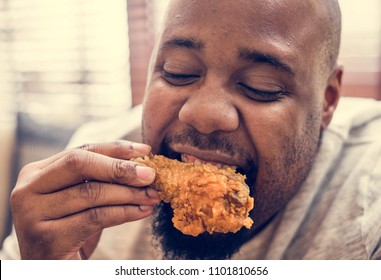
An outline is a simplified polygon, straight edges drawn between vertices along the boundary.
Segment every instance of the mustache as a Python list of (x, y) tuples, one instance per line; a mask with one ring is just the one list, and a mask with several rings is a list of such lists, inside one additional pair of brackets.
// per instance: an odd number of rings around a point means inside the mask
[(240, 160), (240, 162), (244, 163), (246, 168), (252, 165), (254, 161), (251, 157), (250, 153), (235, 142), (230, 139), (226, 137), (226, 133), (216, 131), (210, 134), (203, 134), (197, 131), (195, 128), (190, 127), (174, 134), (170, 134), (165, 137), (161, 147), (161, 152), (164, 154), (168, 154), (173, 156), (174, 152), (170, 147), (175, 144), (181, 144), (191, 146), (196, 148), (200, 150), (217, 151), (221, 152), (232, 157)]
[[(179, 143), (185, 145), (192, 146), (201, 150), (215, 151), (219, 151), (239, 160), (244, 165), (237, 167), (237, 172), (245, 175), (246, 179), (245, 181), (250, 190), (250, 195), (255, 197), (256, 191), (256, 180), (258, 173), (258, 167), (251, 153), (229, 137), (226, 133), (217, 131), (206, 135), (199, 132), (194, 127), (190, 127), (173, 134), (167, 134), (162, 143), (160, 149), (160, 154), (181, 161), (181, 156), (170, 148), (171, 145)], [(250, 215), (253, 219), (253, 214)]]

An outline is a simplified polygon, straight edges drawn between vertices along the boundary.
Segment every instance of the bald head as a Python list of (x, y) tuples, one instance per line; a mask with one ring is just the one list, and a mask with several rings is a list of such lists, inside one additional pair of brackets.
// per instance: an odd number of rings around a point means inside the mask
[[(278, 19), (277, 24), (287, 26), (290, 19), (284, 20), (283, 16), (285, 11), (294, 15), (295, 21), (300, 21), (299, 28), (301, 29), (305, 28), (306, 22), (314, 27), (318, 38), (316, 46), (319, 48), (320, 58), (319, 62), (323, 69), (330, 72), (336, 65), (340, 47), (341, 27), (341, 11), (337, 0), (320, 0), (322, 1), (310, 0), (301, 1), (299, 0), (283, 0), (247, 1), (243, 0), (231, 1), (217, 1), (214, 4), (213, 0), (199, 2), (197, 1), (171, 0), (170, 7), (167, 16), (167, 21), (179, 21), (179, 11), (183, 14), (190, 10), (196, 8), (201, 5), (207, 6), (209, 11), (204, 11), (207, 13), (223, 6), (233, 5), (240, 8), (242, 13), (250, 13), (251, 9), (247, 9), (247, 4), (251, 5), (254, 9), (261, 10), (270, 15), (277, 15)], [(267, 35), (272, 35), (270, 30)], [(253, 17), (257, 16), (253, 13)], [(306, 31), (311, 33), (311, 30)]]
[(325, 0), (320, 2), (324, 9), (325, 13), (323, 20), (325, 22), (322, 37), (323, 48), (322, 49), (322, 55), (327, 58), (326, 62), (329, 69), (333, 70), (332, 69), (337, 63), (339, 53), (341, 36), (341, 13), (338, 1), (336, 0)]

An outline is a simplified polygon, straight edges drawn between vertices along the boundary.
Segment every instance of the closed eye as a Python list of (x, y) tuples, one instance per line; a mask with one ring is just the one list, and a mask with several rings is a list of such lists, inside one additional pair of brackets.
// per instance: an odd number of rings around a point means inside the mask
[(173, 85), (176, 86), (182, 86), (191, 84), (196, 81), (200, 78), (200, 75), (192, 74), (183, 74), (171, 73), (164, 70), (163, 69), (162, 76), (168, 83)]
[(262, 102), (270, 102), (279, 100), (283, 95), (287, 94), (287, 92), (282, 90), (276, 91), (268, 91), (256, 89), (248, 86), (242, 83), (238, 83), (238, 85), (241, 90), (245, 95), (254, 100)]

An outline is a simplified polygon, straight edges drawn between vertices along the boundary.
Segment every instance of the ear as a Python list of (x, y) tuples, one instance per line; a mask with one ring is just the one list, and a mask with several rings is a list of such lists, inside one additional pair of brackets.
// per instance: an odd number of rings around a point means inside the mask
[(337, 66), (333, 71), (329, 77), (327, 81), (327, 85), (326, 85), (324, 98), (322, 118), (321, 127), (321, 131), (327, 128), (333, 116), (334, 110), (335, 110), (339, 100), (341, 91), (341, 85), (343, 70), (343, 66)]

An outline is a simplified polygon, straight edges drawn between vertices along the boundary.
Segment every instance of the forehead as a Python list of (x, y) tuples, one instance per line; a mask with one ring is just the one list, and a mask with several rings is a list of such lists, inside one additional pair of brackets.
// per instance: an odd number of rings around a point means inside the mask
[[(203, 39), (208, 42), (215, 40), (225, 42), (222, 46), (226, 48), (234, 44), (243, 44), (247, 47), (263, 47), (268, 48), (273, 46), (287, 52), (292, 49), (294, 52), (297, 47), (301, 50), (305, 50), (316, 44), (319, 34), (316, 22), (320, 19), (319, 10), (314, 1), (287, 0), (234, 0), (210, 0), (206, 1), (200, 0), (191, 1), (187, 0), (173, 0), (170, 4), (164, 26), (163, 34), (164, 40), (177, 36), (191, 36)], [(264, 46), (260, 46), (263, 42)]]
[(312, 26), (318, 17), (318, 7), (315, 1), (302, 0), (233, 0), (195, 0), (191, 1), (187, 0), (172, 0), (169, 6), (169, 10), (166, 25), (171, 25), (172, 28), (176, 27), (196, 25), (204, 25), (213, 26), (217, 28), (225, 28), (227, 31), (239, 27), (243, 31), (258, 32), (256, 33), (267, 32), (267, 36), (274, 35), (268, 32), (275, 31), (286, 36), (296, 29), (299, 30), (305, 26)]

